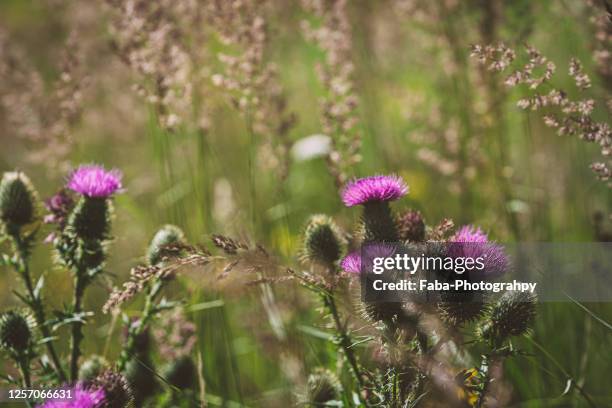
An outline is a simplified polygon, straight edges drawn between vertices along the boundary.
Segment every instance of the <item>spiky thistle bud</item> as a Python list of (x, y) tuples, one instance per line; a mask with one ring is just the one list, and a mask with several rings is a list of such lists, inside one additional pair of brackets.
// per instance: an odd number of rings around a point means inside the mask
[(79, 380), (85, 383), (91, 382), (103, 372), (107, 370), (110, 366), (107, 360), (103, 357), (99, 355), (92, 355), (82, 363), (79, 370), (78, 375)]
[(103, 198), (84, 197), (79, 199), (68, 219), (68, 225), (74, 232), (76, 236), (84, 240), (102, 240), (107, 238), (110, 229), (111, 209), (111, 204), (107, 199)]
[(99, 408), (134, 408), (135, 406), (133, 394), (132, 390), (128, 382), (124, 376), (112, 370), (106, 370), (95, 378), (92, 382), (91, 387), (94, 388), (99, 388), (103, 390), (105, 398), (103, 403)]
[(306, 261), (313, 262), (328, 266), (334, 265), (340, 258), (344, 241), (340, 229), (329, 216), (318, 214), (311, 217), (304, 231), (304, 240), (303, 257)]
[(0, 347), (12, 354), (17, 355), (24, 355), (33, 344), (33, 329), (35, 325), (33, 317), (26, 312), (15, 310), (11, 310), (0, 315)]
[(519, 336), (528, 333), (534, 321), (536, 313), (537, 296), (529, 292), (508, 291), (501, 296), (491, 309), (490, 315), (488, 321), (480, 328), (479, 333), (482, 338), (487, 340), (496, 345), (500, 345), (504, 341), (513, 336)]
[(304, 397), (307, 406), (317, 407), (324, 406), (327, 402), (340, 400), (342, 389), (341, 385), (336, 375), (328, 369), (318, 368), (309, 376), (307, 383), (306, 395)]
[(8, 172), (4, 174), (0, 183), (0, 219), (6, 226), (10, 233), (14, 233), (22, 227), (33, 222), (37, 216), (38, 196), (29, 179), (24, 173), (18, 172)]
[(182, 390), (185, 389), (193, 388), (195, 385), (197, 377), (197, 369), (191, 357), (187, 355), (183, 355), (168, 364), (163, 372), (163, 376), (169, 384)]
[(178, 243), (182, 243), (186, 240), (183, 232), (179, 227), (172, 225), (166, 225), (157, 231), (152, 240), (147, 251), (147, 259), (150, 265), (155, 265), (162, 261), (163, 258), (169, 255), (169, 252), (164, 248), (169, 245)]
[(125, 376), (130, 385), (133, 392), (136, 406), (142, 406), (142, 404), (145, 400), (156, 392), (158, 386), (158, 382), (154, 372), (154, 367), (153, 363), (149, 357), (147, 356), (137, 359), (131, 359), (126, 365), (125, 372)]
[(421, 213), (416, 210), (409, 210), (400, 215), (397, 222), (399, 237), (402, 240), (407, 240), (411, 242), (421, 242), (425, 240), (425, 223)]
[(449, 299), (438, 304), (441, 319), (450, 326), (460, 326), (463, 324), (478, 320), (483, 316), (487, 309), (487, 305), (482, 301), (460, 300), (462, 299), (453, 300)]

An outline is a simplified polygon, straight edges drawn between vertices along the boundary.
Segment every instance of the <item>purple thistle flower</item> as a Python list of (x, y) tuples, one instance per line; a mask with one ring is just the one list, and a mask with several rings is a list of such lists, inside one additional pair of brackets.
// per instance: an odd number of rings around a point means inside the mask
[(69, 389), (71, 393), (71, 399), (51, 399), (46, 401), (41, 405), (37, 408), (100, 408), (104, 402), (105, 392), (101, 389), (90, 389), (85, 387), (81, 384), (77, 384), (74, 388)]
[(77, 193), (87, 197), (96, 198), (106, 198), (118, 191), (122, 189), (122, 185), (121, 181), (122, 175), (120, 171), (116, 170), (106, 171), (103, 166), (95, 165), (82, 165), (71, 174), (68, 182), (67, 187)]
[(480, 228), (471, 225), (467, 225), (460, 228), (455, 234), (452, 239), (453, 242), (466, 243), (484, 243), (489, 242), (487, 234), (483, 232)]
[(503, 274), (507, 269), (509, 265), (509, 260), (504, 248), (500, 245), (493, 242), (489, 241), (487, 234), (477, 227), (471, 225), (467, 225), (460, 228), (450, 240), (449, 255), (453, 257), (477, 258), (482, 257), (484, 261), (484, 269), (480, 272), (487, 278), (494, 278)]
[(358, 179), (348, 183), (343, 190), (341, 194), (342, 200), (347, 207), (365, 204), (369, 202), (383, 202), (397, 200), (408, 193), (408, 187), (401, 177), (394, 175), (378, 175), (369, 177)]
[(346, 272), (352, 274), (361, 274), (361, 256), (360, 251), (354, 251), (343, 258), (340, 263), (341, 268)]

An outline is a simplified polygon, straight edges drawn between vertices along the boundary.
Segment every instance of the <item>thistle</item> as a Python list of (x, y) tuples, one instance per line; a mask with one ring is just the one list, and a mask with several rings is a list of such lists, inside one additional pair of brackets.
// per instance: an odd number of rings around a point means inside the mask
[(487, 310), (487, 304), (481, 301), (473, 301), (469, 299), (462, 299), (460, 293), (456, 298), (452, 298), (438, 303), (438, 307), (441, 319), (446, 323), (452, 326), (457, 326), (477, 320), (481, 318)]
[(350, 274), (360, 274), (361, 272), (362, 264), (361, 259), (361, 255), (360, 251), (356, 251), (350, 253), (343, 258), (340, 263), (340, 266), (343, 271)]
[[(110, 230), (111, 206), (110, 197), (122, 189), (121, 178), (121, 173), (116, 170), (106, 171), (102, 166), (92, 165), (84, 165), (76, 169), (70, 176), (66, 187), (81, 196), (68, 217), (67, 225), (60, 237), (55, 243), (60, 256), (66, 265), (72, 269), (74, 274), (74, 290), (72, 311), (75, 315), (82, 312), (82, 299), (86, 289), (96, 275), (101, 272), (106, 255), (104, 246)], [(72, 325), (72, 336), (70, 370), (70, 378), (74, 381), (78, 374), (78, 361), (80, 354), (80, 343), (83, 337), (81, 330), (82, 321), (75, 321)]]
[(105, 404), (105, 392), (99, 388), (93, 388), (85, 387), (83, 384), (79, 383), (77, 385), (70, 389), (72, 398), (63, 400), (48, 400), (41, 405), (37, 408), (102, 408)]
[(479, 333), (482, 338), (497, 346), (501, 345), (504, 341), (514, 336), (519, 336), (528, 333), (535, 319), (536, 311), (537, 295), (527, 292), (516, 292), (510, 291), (503, 294), (492, 308), (487, 322), (480, 328)]
[(23, 386), (29, 388), (31, 384), (30, 379), (30, 361), (33, 356), (34, 334), (33, 335), (34, 318), (22, 311), (11, 310), (0, 315), (0, 349), (5, 350), (15, 361), (20, 371), (23, 382)]
[(112, 370), (106, 370), (92, 381), (91, 387), (101, 389), (103, 390), (105, 397), (104, 401), (100, 406), (100, 408), (134, 408), (135, 406), (133, 392), (128, 382), (124, 376)]
[(481, 272), (474, 271), (470, 274), (479, 279), (481, 274), (483, 278), (491, 279), (506, 273), (510, 263), (507, 255), (502, 246), (490, 241), (487, 235), (479, 228), (471, 225), (467, 225), (460, 228), (454, 236), (450, 239), (451, 243), (448, 246), (448, 255), (452, 257), (462, 257), (476, 259), (480, 257), (484, 258), (484, 268)]
[(421, 213), (415, 210), (409, 210), (404, 213), (398, 218), (397, 225), (399, 236), (400, 239), (404, 241), (417, 242), (423, 242), (425, 239), (425, 223)]
[(323, 406), (332, 401), (338, 401), (342, 392), (341, 384), (335, 374), (326, 369), (318, 368), (308, 377), (306, 395), (304, 396), (305, 402), (308, 406), (317, 407)]
[(35, 325), (34, 319), (28, 313), (16, 310), (11, 310), (0, 315), (0, 348), (8, 352), (16, 358), (27, 354), (34, 342), (33, 338), (34, 336), (33, 329)]
[(363, 218), (365, 230), (364, 242), (390, 242), (397, 241), (399, 237), (394, 217), (388, 203), (398, 199), (408, 193), (408, 187), (400, 177), (396, 176), (381, 176), (383, 175), (364, 178), (348, 183), (342, 192), (342, 200), (347, 207), (359, 205), (364, 205)]
[(18, 172), (8, 172), (4, 174), (0, 183), (0, 219), (5, 226), (9, 235), (15, 235), (24, 226), (33, 222), (37, 216), (37, 210), (38, 196), (29, 179), (24, 173)]
[(325, 215), (318, 214), (311, 217), (304, 231), (303, 258), (309, 262), (318, 263), (332, 268), (340, 258), (344, 241), (339, 228), (331, 218)]
[(101, 240), (107, 238), (110, 226), (110, 218), (111, 210), (108, 198), (121, 189), (121, 174), (116, 170), (107, 171), (101, 166), (90, 165), (80, 167), (72, 173), (66, 187), (82, 196), (79, 200), (69, 217), (68, 224), (73, 230), (77, 237), (86, 240)]
[(183, 232), (179, 227), (172, 225), (165, 225), (154, 235), (147, 252), (147, 259), (150, 265), (155, 265), (162, 261), (166, 257), (170, 254), (166, 247), (172, 244), (181, 243), (185, 243), (185, 237)]

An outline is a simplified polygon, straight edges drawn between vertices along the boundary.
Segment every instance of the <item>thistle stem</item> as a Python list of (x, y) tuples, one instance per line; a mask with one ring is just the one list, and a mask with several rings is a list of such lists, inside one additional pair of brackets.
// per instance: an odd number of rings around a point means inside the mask
[(131, 325), (128, 329), (128, 336), (126, 341), (126, 345), (122, 351), (118, 360), (117, 365), (119, 371), (123, 371), (127, 363), (135, 351), (136, 337), (142, 334), (154, 314), (154, 301), (161, 289), (162, 285), (162, 281), (159, 280), (154, 282), (148, 291), (145, 299), (145, 303), (139, 325)]
[(323, 300), (325, 305), (330, 312), (339, 336), (339, 345), (346, 357), (353, 374), (359, 385), (360, 389), (363, 389), (365, 385), (364, 380), (355, 355), (352, 348), (352, 342), (350, 337), (340, 319), (334, 296), (328, 293), (323, 296)]
[[(71, 349), (70, 372), (70, 378), (72, 382), (76, 382), (78, 375), (78, 360), (81, 354), (80, 344), (83, 338), (82, 329), (82, 322), (76, 320), (72, 325)], [(83, 273), (78, 272), (75, 277), (74, 283), (73, 302), (73, 306), (72, 310), (75, 315), (82, 312), (82, 302), (85, 286), (83, 276), (82, 278)]]
[[(44, 338), (50, 338), (51, 334), (46, 323), (46, 317), (43, 305), (39, 296), (35, 292), (31, 277), (27, 260), (28, 257), (26, 247), (18, 232), (12, 235), (12, 237), (17, 251), (17, 255), (19, 259), (19, 267), (17, 271), (22, 278), (27, 291), (27, 295), (29, 303), (28, 305), (32, 311), (37, 324)], [(66, 377), (53, 344), (51, 341), (47, 341), (45, 344), (56, 373), (60, 381), (65, 381)]]

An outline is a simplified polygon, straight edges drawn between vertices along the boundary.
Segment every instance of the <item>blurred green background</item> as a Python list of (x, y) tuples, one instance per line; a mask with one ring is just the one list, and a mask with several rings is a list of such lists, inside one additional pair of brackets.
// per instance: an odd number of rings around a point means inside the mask
[[(23, 169), (31, 178), (44, 199), (60, 188), (69, 167), (90, 161), (123, 170), (126, 192), (117, 197), (108, 282), (97, 285), (87, 294), (86, 307), (97, 312), (106, 300), (110, 283), (120, 284), (143, 255), (150, 238), (159, 226), (170, 222), (183, 228), (191, 241), (208, 243), (210, 234), (223, 233), (261, 243), (287, 265), (296, 265), (302, 225), (313, 212), (331, 214), (348, 230), (359, 214), (343, 207), (323, 157), (292, 161), (286, 179), (278, 178), (267, 143), (276, 135), (250, 135), (248, 121), (235, 109), (227, 93), (211, 84), (209, 76), (225, 69), (216, 54), (228, 50), (205, 17), (196, 28), (206, 35), (202, 42), (184, 26), (190, 49), (202, 49), (200, 89), (194, 91), (207, 108), (171, 131), (158, 125), (158, 111), (133, 89), (136, 83), (146, 87), (152, 84), (121, 61), (113, 50), (112, 14), (104, 2), (4, 0), (0, 2), (0, 40), (2, 109), (0, 113), (0, 170)], [(402, 205), (419, 209), (431, 225), (448, 216), (458, 225), (474, 222), (500, 242), (530, 241), (580, 242), (597, 240), (597, 231), (608, 228), (612, 196), (605, 182), (597, 181), (588, 166), (598, 158), (598, 147), (573, 137), (560, 137), (543, 124), (540, 112), (520, 111), (515, 102), (528, 91), (521, 88), (508, 92), (502, 85), (488, 85), (477, 63), (469, 57), (469, 45), (501, 40), (518, 49), (524, 41), (534, 45), (558, 66), (553, 85), (577, 93), (566, 69), (571, 56), (581, 60), (594, 85), (588, 94), (600, 102), (611, 98), (604, 79), (597, 76), (592, 56), (595, 41), (591, 9), (578, 1), (424, 1), (349, 1), (355, 93), (359, 98), (357, 131), (362, 135), (361, 163), (351, 167), (351, 176), (396, 172), (410, 184), (410, 193)], [(279, 339), (270, 326), (256, 290), (218, 288), (215, 280), (193, 271), (172, 289), (173, 296), (187, 300), (198, 328), (198, 349), (202, 354), (207, 390), (219, 404), (229, 401), (252, 406), (286, 406), (298, 390), (296, 382), (316, 366), (334, 364), (335, 347), (325, 337), (315, 300), (291, 285), (276, 286), (287, 338)], [(607, 407), (611, 402), (609, 372), (612, 365), (612, 331), (590, 315), (612, 322), (611, 304), (587, 304), (589, 312), (570, 302), (541, 304), (532, 342), (523, 338), (517, 343), (533, 355), (507, 363), (504, 380), (510, 384), (512, 407), (582, 406), (585, 402), (574, 389), (563, 395), (570, 377)], [(297, 3), (276, 1), (264, 8), (268, 32), (263, 62), (276, 64), (288, 109), (298, 118), (288, 137), (294, 142), (323, 132), (319, 102), (326, 92), (315, 67), (326, 55), (302, 34), (302, 20), (318, 21)], [(78, 114), (58, 137), (56, 85), (62, 78), (67, 49), (79, 62), (73, 74), (82, 86), (78, 94)], [(34, 271), (47, 274), (47, 300), (59, 307), (71, 286), (65, 272), (48, 266), (49, 249), (42, 246), (36, 252)], [(86, 351), (101, 353), (108, 341), (110, 356), (116, 355), (119, 333), (108, 338), (110, 317), (98, 313), (86, 334)], [(17, 283), (12, 272), (2, 269), (0, 277), (0, 308), (16, 303), (10, 289)], [(423, 148), (440, 153), (437, 164), (451, 166), (440, 172), (423, 161)], [(605, 108), (594, 113), (599, 120), (610, 120)], [(454, 150), (451, 138), (466, 148), (460, 155)], [(600, 225), (593, 220), (597, 213), (604, 214)], [(129, 306), (138, 311), (138, 301)]]

